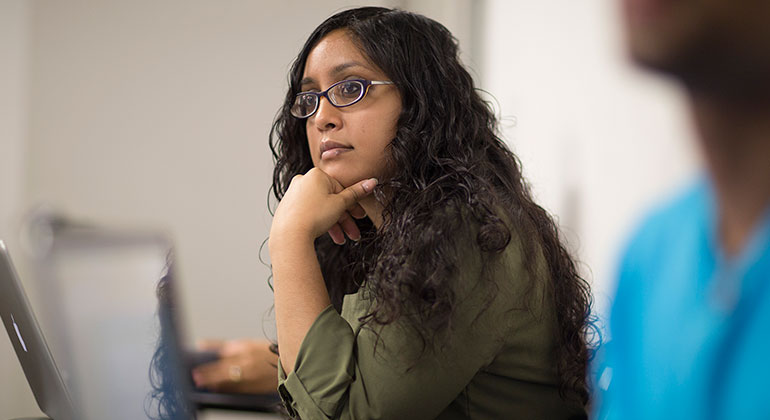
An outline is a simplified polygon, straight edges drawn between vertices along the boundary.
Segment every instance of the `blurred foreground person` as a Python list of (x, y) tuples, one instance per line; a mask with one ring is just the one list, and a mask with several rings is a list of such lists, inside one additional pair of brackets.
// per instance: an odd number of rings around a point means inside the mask
[(707, 171), (687, 192), (649, 217), (631, 243), (622, 262), (618, 290), (611, 317), (612, 344), (608, 350), (604, 382), (611, 377), (599, 418), (642, 419), (770, 419), (766, 384), (770, 373), (770, 264), (770, 55), (770, 1), (697, 0), (626, 0), (624, 4), (628, 42), (633, 59), (644, 67), (676, 78), (686, 87)]

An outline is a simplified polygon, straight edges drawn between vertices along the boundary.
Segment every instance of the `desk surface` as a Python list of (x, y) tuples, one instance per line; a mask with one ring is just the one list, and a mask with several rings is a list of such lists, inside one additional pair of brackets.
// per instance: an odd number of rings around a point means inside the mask
[[(206, 414), (201, 413), (198, 417), (199, 420), (274, 420), (282, 418), (278, 414), (272, 413), (240, 413), (227, 410), (207, 410)], [(51, 420), (50, 418), (44, 417), (27, 417), (23, 418), (7, 419), (10, 420)]]
[(50, 418), (46, 417), (23, 417), (25, 418), (20, 418), (10, 419), (13, 420), (51, 420)]

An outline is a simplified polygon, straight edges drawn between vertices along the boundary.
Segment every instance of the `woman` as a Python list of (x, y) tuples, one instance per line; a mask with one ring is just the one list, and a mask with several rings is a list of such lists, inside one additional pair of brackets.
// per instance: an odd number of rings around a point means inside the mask
[(276, 160), (272, 190), (279, 201), (271, 228), (269, 246), (272, 263), (279, 350), (279, 392), (290, 414), (306, 419), (335, 418), (584, 418), (587, 395), (585, 386), (586, 342), (590, 305), (588, 285), (577, 274), (574, 262), (560, 243), (553, 220), (531, 198), (516, 159), (496, 134), (497, 122), (458, 59), (457, 44), (445, 27), (423, 16), (401, 11), (370, 7), (343, 11), (326, 20), (311, 34), (291, 69), (289, 91), (269, 137)]

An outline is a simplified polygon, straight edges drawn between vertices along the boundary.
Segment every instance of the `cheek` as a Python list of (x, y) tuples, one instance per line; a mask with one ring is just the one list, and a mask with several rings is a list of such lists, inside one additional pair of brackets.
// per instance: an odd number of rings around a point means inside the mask
[(318, 166), (318, 163), (320, 159), (320, 135), (314, 131), (310, 129), (309, 123), (306, 129), (307, 137), (307, 143), (312, 161), (314, 166)]
[(378, 169), (378, 172), (385, 170), (388, 160), (389, 146), (396, 134), (396, 125), (387, 121), (380, 120), (377, 124), (368, 126), (363, 130), (360, 137), (366, 139), (366, 160), (371, 167)]
[(398, 127), (397, 126), (398, 119), (399, 113), (394, 113), (390, 118), (383, 120), (380, 132), (383, 133), (380, 138), (378, 146), (385, 154), (388, 149), (390, 144), (396, 136)]
[(361, 139), (363, 139), (367, 149), (373, 154), (382, 154), (394, 137), (396, 130), (394, 125), (380, 119), (381, 120), (373, 120), (377, 122), (372, 124), (371, 119), (368, 124), (363, 127), (359, 134)]

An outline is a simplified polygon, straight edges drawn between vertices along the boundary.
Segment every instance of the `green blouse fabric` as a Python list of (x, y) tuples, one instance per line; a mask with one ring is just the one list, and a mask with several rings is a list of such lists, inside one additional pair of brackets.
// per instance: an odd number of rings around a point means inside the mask
[(279, 362), (279, 393), (290, 415), (306, 420), (331, 419), (586, 419), (585, 409), (576, 397), (562, 398), (559, 393), (554, 347), (555, 319), (544, 277), (531, 280), (522, 264), (522, 253), (515, 240), (499, 255), (485, 259), (475, 242), (475, 235), (460, 237), (458, 255), (462, 256), (452, 280), (456, 301), (449, 334), (438, 345), (425, 347), (419, 336), (402, 321), (382, 327), (363, 326), (358, 319), (368, 313), (371, 302), (370, 294), (365, 285), (357, 293), (345, 296), (341, 315), (330, 305), (315, 320), (301, 344), (293, 372), (287, 375)]

